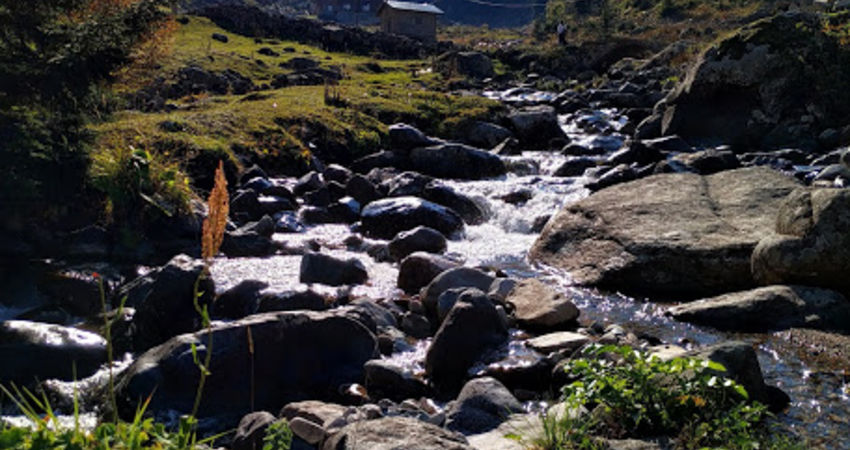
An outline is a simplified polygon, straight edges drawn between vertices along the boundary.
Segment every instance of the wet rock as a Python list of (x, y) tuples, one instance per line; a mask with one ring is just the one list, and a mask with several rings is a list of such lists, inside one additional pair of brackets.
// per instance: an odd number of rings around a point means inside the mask
[(608, 170), (603, 173), (594, 181), (587, 183), (586, 187), (592, 191), (596, 191), (604, 189), (608, 187), (634, 180), (638, 178), (638, 174), (633, 167), (622, 164)]
[(391, 148), (406, 151), (421, 147), (426, 147), (435, 144), (435, 141), (428, 137), (422, 132), (413, 126), (402, 123), (392, 124), (388, 129), (388, 134)]
[(676, 155), (672, 158), (672, 162), (681, 164), (686, 168), (692, 171), (703, 175), (707, 175), (727, 170), (731, 170), (740, 167), (740, 163), (737, 156), (729, 150), (712, 149), (697, 152), (680, 154)]
[(338, 222), (347, 223), (351, 223), (355, 222), (359, 219), (361, 211), (361, 207), (360, 203), (350, 197), (343, 197), (336, 202), (330, 205), (327, 212)]
[(505, 139), (495, 146), (491, 148), (491, 153), (502, 156), (509, 156), (518, 155), (522, 153), (522, 149), (520, 148), (520, 144), (518, 140), (512, 137)]
[(502, 303), (504, 303), (508, 295), (517, 285), (517, 280), (510, 278), (495, 278), (489, 288), (488, 295), (496, 301)]
[(509, 114), (507, 120), (515, 132), (517, 137), (524, 146), (534, 148), (548, 148), (550, 139), (565, 139), (566, 135), (560, 127), (555, 110), (549, 106), (536, 106), (523, 109)]
[(330, 164), (324, 169), (323, 175), (324, 179), (329, 182), (334, 181), (344, 185), (348, 182), (353, 175), (353, 173), (347, 168), (337, 164)]
[(597, 166), (598, 162), (595, 159), (587, 157), (570, 157), (560, 166), (556, 170), (553, 175), (559, 177), (573, 177), (582, 176), (586, 169)]
[(383, 239), (390, 239), (400, 232), (412, 229), (420, 225), (432, 228), (448, 236), (463, 229), (463, 221), (455, 212), (440, 205), (415, 197), (398, 197), (374, 201), (364, 207), (361, 214), (363, 232), (370, 236)]
[(282, 233), (299, 233), (305, 230), (304, 224), (299, 220), (298, 215), (292, 212), (285, 212), (280, 215), (275, 224), (275, 232)]
[(850, 189), (802, 188), (789, 195), (779, 206), (775, 229), (776, 233), (765, 237), (755, 249), (752, 255), (752, 270), (756, 280), (764, 284), (797, 284), (834, 289), (846, 295), (850, 294), (850, 279), (846, 276), (850, 268)]
[(428, 394), (428, 387), (423, 381), (401, 367), (386, 360), (370, 360), (364, 366), (366, 387), (372, 398), (377, 399), (388, 398), (398, 402), (408, 398), (418, 398)]
[(561, 293), (556, 292), (551, 288), (536, 279), (527, 279), (519, 282), (507, 296), (505, 301), (513, 305), (516, 319), (525, 326), (533, 328), (556, 328), (574, 322), (579, 314), (578, 308)]
[[(252, 409), (276, 411), (289, 402), (305, 398), (324, 399), (332, 396), (338, 386), (359, 381), (363, 376), (363, 365), (377, 354), (377, 343), (373, 334), (358, 322), (332, 313), (300, 311), (254, 315), (235, 322), (219, 325), (212, 330), (178, 336), (140, 356), (120, 377), (117, 388), (121, 417), (133, 417), (139, 402), (151, 396), (148, 412), (155, 414), (170, 410), (188, 414), (192, 409), (199, 372), (193, 361), (191, 347), (195, 345), (200, 358), (205, 358), (206, 351), (212, 351), (210, 370), (200, 410), (205, 417), (249, 413)], [(211, 335), (212, 345), (208, 348), (208, 340)]]
[(339, 219), (326, 208), (313, 206), (303, 206), (298, 212), (297, 219), (299, 223), (315, 224), (333, 223)]
[(204, 262), (185, 255), (178, 255), (164, 266), (127, 284), (118, 291), (117, 298), (127, 297), (126, 306), (134, 307), (136, 311), (131, 324), (131, 330), (135, 349), (141, 351), (160, 344), (174, 336), (199, 329), (202, 321), (195, 308), (195, 287), (197, 282), (197, 292), (203, 294), (198, 300), (199, 305), (207, 305), (212, 303), (215, 287), (212, 279), (204, 274), (206, 270)]
[(231, 215), (235, 217), (241, 216), (248, 220), (258, 220), (266, 213), (259, 200), (259, 196), (256, 191), (250, 190), (239, 190), (231, 197), (229, 205)]
[(590, 341), (589, 337), (583, 334), (565, 331), (546, 334), (527, 341), (527, 345), (531, 348), (545, 354), (562, 351), (569, 354), (577, 350), (582, 347)]
[(400, 261), (412, 253), (420, 251), (439, 254), (445, 252), (447, 245), (445, 237), (438, 231), (431, 228), (421, 226), (413, 229), (399, 233), (389, 242), (388, 249), (391, 257), (396, 261)]
[(93, 275), (93, 270), (83, 266), (65, 268), (58, 270), (51, 270), (39, 275), (36, 281), (38, 292), (46, 296), (51, 304), (73, 315), (84, 317), (96, 315), (102, 312), (100, 286), (102, 282), (107, 297), (110, 293), (110, 281)]
[(500, 176), (506, 174), (506, 168), (500, 157), (489, 152), (479, 149), (460, 144), (447, 143), (428, 147), (421, 147), (411, 150), (410, 155), (411, 167), (418, 172), (438, 178), (449, 179), (468, 179), (475, 180)]
[(365, 156), (356, 160), (351, 164), (351, 168), (355, 171), (361, 173), (366, 173), (378, 168), (392, 168), (402, 170), (406, 169), (411, 165), (407, 154), (398, 149), (394, 151), (382, 151)]
[(309, 192), (315, 191), (321, 188), (325, 185), (324, 179), (320, 173), (312, 171), (299, 178), (292, 190), (295, 195), (300, 197), (303, 196)]
[(535, 218), (532, 224), (531, 229), (531, 233), (538, 233), (542, 232), (546, 225), (549, 221), (553, 215), (544, 215)]
[(423, 198), (430, 201), (446, 207), (457, 213), (463, 220), (466, 224), (475, 225), (483, 223), (486, 218), (485, 212), (470, 198), (458, 192), (449, 186), (443, 185), (436, 182), (432, 182), (427, 185), (423, 192)]
[(339, 259), (332, 256), (313, 252), (307, 252), (302, 258), (300, 268), (300, 273), (299, 280), (303, 283), (318, 283), (335, 286), (358, 284), (364, 284), (368, 279), (368, 273), (365, 267), (361, 261), (355, 258), (351, 258), (346, 260)]
[(532, 198), (534, 194), (531, 189), (520, 189), (499, 197), (499, 199), (506, 203), (514, 205), (521, 205), (526, 203)]
[(408, 312), (403, 315), (400, 326), (402, 331), (406, 334), (416, 339), (424, 339), (431, 336), (432, 332), (432, 327), (430, 322), (424, 315), (412, 312)]
[(506, 341), (508, 334), (505, 326), (500, 319), (495, 307), (483, 292), (476, 289), (469, 289), (461, 296), (437, 332), (426, 354), (426, 373), (437, 388), (443, 391), (453, 391), (461, 386), (470, 367), (487, 351), (496, 349)]
[(322, 446), (322, 450), (380, 450), (405, 449), (430, 450), (472, 450), (463, 436), (443, 429), (434, 425), (414, 419), (402, 417), (387, 417), (374, 420), (360, 421), (347, 425), (331, 436)]
[(464, 134), (463, 138), (468, 144), (482, 148), (492, 148), (513, 137), (513, 133), (509, 130), (501, 126), (489, 122), (475, 121), (469, 127)]
[(0, 366), (0, 383), (6, 384), (29, 385), (35, 382), (54, 378), (67, 381), (84, 378), (94, 374), (107, 359), (106, 341), (97, 334), (62, 326), (19, 320), (7, 320), (0, 323), (0, 358), (3, 362)]
[(408, 256), (401, 262), (397, 282), (398, 287), (408, 293), (413, 293), (426, 286), (435, 278), (442, 273), (459, 265), (457, 262), (435, 255), (423, 252), (417, 252)]
[(442, 323), (445, 318), (454, 306), (461, 295), (469, 288), (467, 287), (461, 287), (459, 288), (454, 288), (448, 289), (440, 294), (437, 299), (437, 316), (439, 323)]
[(438, 299), (441, 294), (449, 289), (458, 288), (473, 288), (487, 292), (493, 283), (495, 278), (477, 269), (466, 267), (456, 267), (441, 273), (432, 280), (423, 291), (421, 296), (423, 305), (431, 317), (437, 317), (437, 309)]
[(525, 412), (522, 405), (504, 385), (495, 379), (490, 377), (472, 379), (465, 384), (457, 398), (447, 412), (446, 428), (466, 435), (482, 433), (496, 428), (506, 419), (509, 414)]
[(819, 171), (814, 177), (813, 181), (821, 181), (829, 183), (835, 186), (847, 186), (850, 182), (850, 168), (843, 164), (831, 164)]
[(331, 196), (329, 191), (325, 185), (319, 188), (310, 192), (304, 193), (304, 203), (308, 205), (327, 208), (331, 202)]
[(666, 136), (653, 139), (645, 139), (641, 141), (642, 145), (660, 152), (673, 153), (689, 153), (694, 151), (693, 147), (680, 137), (676, 135)]
[(652, 146), (645, 145), (643, 141), (638, 140), (612, 154), (608, 159), (609, 163), (614, 165), (635, 163), (639, 165), (651, 164), (663, 160), (664, 156), (658, 149)]
[(266, 256), (274, 253), (275, 247), (273, 242), (270, 237), (251, 232), (241, 232), (237, 230), (237, 232), (229, 233), (225, 233), (224, 239), (221, 246), (221, 252), (230, 257)]
[(831, 290), (799, 286), (770, 286), (748, 291), (733, 293), (680, 305), (670, 309), (669, 314), (677, 320), (711, 326), (718, 329), (745, 332), (764, 332), (795, 327), (822, 328), (847, 331), (850, 327), (850, 302), (842, 295)]
[(549, 222), (530, 252), (530, 259), (568, 270), (578, 284), (603, 286), (625, 292), (666, 294), (680, 296), (703, 296), (756, 287), (750, 271), (750, 257), (756, 244), (772, 230), (776, 212), (783, 198), (799, 185), (796, 181), (766, 168), (749, 168), (723, 172), (705, 177), (692, 174), (671, 174), (657, 175), (606, 189), (565, 208)]
[(235, 434), (231, 443), (231, 450), (261, 450), (263, 447), (263, 440), (267, 430), (270, 425), (277, 421), (276, 417), (268, 412), (263, 411), (245, 415), (240, 421)]

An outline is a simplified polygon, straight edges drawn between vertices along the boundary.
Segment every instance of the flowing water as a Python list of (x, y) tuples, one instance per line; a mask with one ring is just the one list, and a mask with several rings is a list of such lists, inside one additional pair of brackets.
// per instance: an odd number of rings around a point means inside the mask
[[(512, 173), (498, 179), (479, 181), (444, 181), (449, 185), (476, 201), (487, 213), (489, 219), (481, 225), (467, 226), (462, 236), (456, 236), (449, 242), (448, 253), (469, 266), (486, 266), (499, 269), (517, 278), (535, 277), (569, 293), (581, 311), (583, 323), (619, 324), (628, 330), (655, 337), (663, 342), (687, 347), (704, 345), (731, 339), (745, 339), (757, 344), (759, 359), (768, 383), (779, 387), (791, 396), (790, 408), (776, 418), (784, 427), (806, 437), (813, 446), (821, 445), (831, 448), (850, 448), (850, 437), (848, 382), (845, 373), (812, 367), (798, 357), (799, 349), (789, 345), (781, 333), (756, 335), (736, 335), (676, 322), (664, 316), (666, 306), (616, 294), (571, 286), (569, 274), (545, 267), (537, 267), (528, 262), (527, 253), (538, 235), (531, 229), (537, 218), (556, 213), (563, 206), (589, 196), (583, 177), (565, 178), (550, 176), (566, 158), (557, 153), (527, 151), (517, 156), (505, 157)], [(276, 234), (274, 238), (292, 248), (314, 241), (320, 243), (324, 251), (337, 256), (358, 258), (366, 265), (370, 277), (368, 285), (352, 287), (351, 295), (375, 298), (390, 298), (403, 295), (396, 287), (397, 265), (377, 262), (364, 253), (349, 251), (343, 241), (352, 234), (346, 225), (321, 225), (309, 227), (302, 233)], [(247, 279), (267, 282), (272, 288), (291, 289), (298, 287), (300, 256), (279, 255), (265, 258), (219, 258), (211, 270), (219, 293)], [(626, 137), (617, 133), (627, 121), (612, 109), (561, 118), (563, 127), (573, 141), (616, 150)], [(428, 339), (414, 344), (407, 352), (392, 355), (393, 359), (414, 371), (421, 372)], [(519, 361), (540, 357), (524, 346), (522, 333), (514, 331), (507, 358)], [(551, 101), (551, 94), (515, 90), (508, 95), (488, 94), (509, 102)], [(521, 190), (531, 192), (530, 200), (521, 204), (508, 204), (499, 197)], [(59, 385), (56, 389), (67, 393), (71, 387)], [(325, 292), (334, 293), (338, 288), (324, 287)]]

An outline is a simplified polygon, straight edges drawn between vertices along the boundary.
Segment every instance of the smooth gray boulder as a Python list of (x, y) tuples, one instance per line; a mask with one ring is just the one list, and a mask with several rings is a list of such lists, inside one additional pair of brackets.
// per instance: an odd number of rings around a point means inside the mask
[(629, 293), (671, 295), (679, 297), (701, 297), (757, 287), (750, 270), (750, 256), (760, 240), (772, 232), (777, 211), (785, 196), (800, 185), (797, 181), (768, 168), (758, 167), (729, 171), (707, 176), (692, 174), (661, 174), (607, 188), (563, 209), (548, 222), (529, 254), (530, 260), (568, 270), (577, 284), (600, 286)]
[(526, 279), (519, 282), (506, 296), (505, 301), (514, 306), (514, 314), (518, 322), (525, 326), (533, 328), (553, 328), (574, 322), (579, 317), (579, 310), (569, 299), (536, 279)]
[(822, 328), (845, 331), (850, 330), (850, 301), (837, 292), (824, 289), (800, 286), (775, 285), (742, 292), (732, 293), (679, 305), (669, 309), (667, 313), (677, 320), (711, 326), (718, 329), (745, 332), (764, 332), (795, 327)]
[(384, 239), (391, 239), (400, 232), (409, 230), (419, 226), (425, 226), (435, 229), (447, 237), (464, 229), (464, 223), (460, 216), (450, 209), (417, 197), (397, 197), (374, 201), (365, 206), (361, 212), (362, 229), (364, 233), (372, 237)]
[(397, 286), (407, 293), (415, 293), (433, 281), (440, 274), (450, 269), (457, 267), (459, 263), (438, 255), (424, 252), (416, 252), (403, 259), (400, 265), (397, 281)]
[(301, 259), (299, 280), (303, 283), (318, 283), (334, 286), (362, 284), (368, 280), (368, 273), (363, 263), (356, 258), (342, 259), (328, 255), (314, 252), (308, 252), (303, 255)]
[(502, 383), (491, 377), (484, 377), (471, 380), (465, 384), (457, 398), (447, 410), (446, 419), (446, 428), (466, 435), (482, 433), (496, 428), (512, 414), (525, 412), (523, 406)]
[(467, 267), (457, 267), (445, 271), (436, 276), (423, 290), (421, 296), (421, 300), (426, 310), (434, 317), (437, 315), (437, 306), (439, 296), (449, 289), (456, 288), (474, 288), (485, 292), (489, 291), (490, 287), (496, 278), (480, 270)]
[(417, 419), (401, 417), (386, 417), (381, 419), (360, 421), (347, 425), (329, 437), (322, 446), (321, 450), (398, 450), (405, 449), (428, 450), (473, 450), (462, 435), (448, 431), (444, 429)]
[(474, 180), (497, 177), (505, 174), (507, 170), (500, 157), (487, 151), (461, 144), (447, 143), (438, 145), (413, 149), (410, 153), (410, 162), (413, 169), (423, 174), (444, 179), (455, 179)]

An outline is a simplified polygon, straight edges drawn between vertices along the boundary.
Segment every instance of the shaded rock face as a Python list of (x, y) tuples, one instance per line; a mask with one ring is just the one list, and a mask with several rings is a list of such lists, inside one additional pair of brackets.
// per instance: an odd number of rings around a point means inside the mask
[(198, 292), (204, 293), (198, 301), (202, 305), (211, 303), (215, 287), (211, 278), (203, 275), (204, 263), (200, 260), (196, 260), (186, 255), (178, 255), (163, 267), (130, 283), (119, 292), (119, 297), (127, 296), (126, 305), (137, 309), (131, 324), (131, 330), (135, 349), (142, 351), (162, 343), (176, 335), (197, 330), (200, 326), (200, 318), (194, 306), (194, 287), (198, 279)]
[(663, 294), (682, 296), (704, 296), (755, 287), (755, 281), (750, 272), (750, 257), (757, 243), (772, 230), (775, 213), (784, 197), (799, 185), (795, 180), (766, 168), (747, 168), (705, 176), (690, 174), (662, 174), (608, 188), (565, 208), (549, 221), (530, 253), (531, 260), (568, 270), (579, 284), (604, 286), (625, 292)]
[(388, 244), (388, 248), (390, 255), (394, 260), (400, 261), (410, 254), (419, 251), (423, 251), (433, 253), (443, 253), (447, 247), (446, 239), (441, 233), (436, 230), (426, 227), (419, 227), (400, 233)]
[(447, 429), (460, 432), (467, 435), (486, 432), (497, 427), (512, 413), (519, 413), (524, 412), (522, 405), (504, 385), (492, 377), (485, 377), (472, 380), (465, 384), (458, 397), (447, 412)]
[(814, 15), (798, 13), (781, 15), (746, 26), (731, 36), (706, 50), (684, 79), (667, 98), (663, 109), (662, 134), (678, 134), (693, 143), (726, 143), (741, 146), (750, 145), (775, 148), (802, 141), (814, 141), (821, 131), (800, 118), (809, 115), (825, 128), (845, 124), (850, 109), (847, 105), (849, 52), (840, 47), (836, 39), (822, 32), (821, 17)]
[(826, 328), (840, 330), (850, 330), (850, 301), (837, 292), (824, 289), (799, 286), (769, 286), (753, 290), (728, 294), (684, 304), (671, 308), (668, 313), (677, 320), (711, 326), (718, 329), (746, 332), (763, 332), (798, 327)]
[(421, 225), (432, 228), (447, 236), (463, 229), (464, 225), (462, 219), (453, 211), (443, 206), (415, 197), (397, 197), (374, 201), (365, 206), (361, 212), (362, 228), (365, 233), (373, 237), (384, 239), (392, 239), (397, 233), (409, 230)]
[(263, 439), (269, 426), (277, 420), (276, 417), (268, 412), (263, 411), (249, 414), (243, 417), (240, 421), (231, 445), (231, 450), (259, 450), (263, 448)]
[(469, 289), (460, 296), (436, 334), (433, 341), (426, 354), (426, 373), (438, 389), (448, 392), (460, 388), (470, 367), (486, 352), (497, 348), (507, 340), (508, 335), (507, 330), (493, 304), (484, 293), (476, 289)]
[(850, 189), (810, 189), (806, 188), (795, 191), (781, 204), (776, 223), (776, 234), (767, 237), (758, 244), (752, 255), (752, 271), (757, 281), (766, 284), (776, 284), (793, 283), (835, 289), (847, 296), (850, 291), (850, 244)]
[(441, 294), (450, 289), (457, 288), (474, 288), (483, 291), (488, 291), (495, 280), (492, 276), (477, 269), (466, 267), (456, 267), (441, 273), (432, 280), (423, 291), (421, 296), (423, 305), (432, 316), (436, 316), (438, 299)]
[(368, 274), (365, 267), (362, 262), (355, 258), (343, 260), (332, 256), (313, 252), (308, 252), (303, 256), (301, 261), (299, 278), (302, 283), (320, 283), (332, 286), (363, 284), (368, 280)]
[(107, 360), (106, 341), (96, 334), (62, 326), (19, 320), (9, 320), (0, 322), (0, 368), (0, 383), (30, 384), (36, 381), (54, 378), (69, 381), (90, 376)]
[(458, 266), (458, 263), (437, 255), (431, 254), (424, 252), (416, 252), (403, 259), (400, 266), (397, 282), (398, 287), (408, 293), (413, 293), (426, 286), (441, 273), (450, 269)]
[[(200, 410), (204, 416), (240, 416), (252, 411), (252, 391), (254, 409), (276, 411), (289, 402), (308, 398), (319, 399), (334, 397), (340, 385), (361, 382), (363, 378), (363, 364), (378, 354), (376, 337), (358, 321), (329, 313), (300, 311), (254, 315), (213, 329), (211, 366)], [(170, 409), (186, 414), (191, 411), (199, 376), (198, 370), (193, 361), (191, 346), (196, 345), (200, 359), (204, 359), (208, 341), (207, 331), (178, 336), (143, 354), (122, 374), (117, 387), (120, 413), (125, 417), (131, 417), (139, 403), (152, 394), (149, 411), (156, 414)], [(253, 347), (253, 356), (249, 349), (249, 329)]]
[(512, 128), (516, 133), (517, 137), (523, 144), (534, 147), (544, 148), (548, 148), (550, 140), (555, 139), (564, 139), (566, 135), (558, 123), (557, 115), (553, 107), (547, 106), (536, 106), (517, 111), (509, 115), (507, 119)]
[(463, 436), (415, 419), (400, 417), (387, 417), (374, 420), (361, 421), (345, 426), (325, 441), (322, 450), (389, 450), (406, 449), (429, 450), (472, 450)]

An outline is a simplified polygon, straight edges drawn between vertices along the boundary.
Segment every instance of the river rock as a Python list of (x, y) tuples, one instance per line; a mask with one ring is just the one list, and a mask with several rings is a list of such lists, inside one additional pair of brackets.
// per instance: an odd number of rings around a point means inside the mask
[(454, 67), (458, 73), (462, 75), (480, 79), (488, 78), (494, 76), (494, 70), (492, 60), (485, 53), (468, 51), (466, 52), (458, 52), (452, 55)]
[(276, 417), (268, 412), (262, 411), (245, 415), (240, 421), (235, 434), (231, 443), (231, 450), (259, 450), (263, 448), (263, 440), (267, 430), (270, 425), (277, 421)]
[(374, 201), (365, 206), (361, 212), (362, 228), (363, 232), (370, 236), (383, 239), (390, 239), (400, 232), (409, 230), (421, 225), (432, 228), (448, 236), (463, 229), (463, 221), (455, 212), (443, 206), (415, 197), (398, 197)]
[(426, 185), (434, 179), (416, 172), (408, 171), (400, 174), (382, 183), (382, 187), (386, 190), (389, 197), (414, 196), (421, 197)]
[(508, 122), (515, 132), (518, 138), (524, 146), (534, 148), (541, 148), (548, 149), (550, 141), (554, 139), (566, 139), (566, 135), (559, 125), (557, 115), (554, 108), (550, 106), (540, 105), (516, 111), (508, 115)]
[(195, 287), (197, 282), (197, 293), (201, 294), (198, 303), (203, 306), (212, 303), (215, 286), (213, 280), (207, 274), (204, 262), (185, 255), (178, 255), (164, 266), (127, 284), (119, 290), (116, 298), (126, 297), (126, 306), (134, 307), (136, 311), (130, 326), (135, 350), (142, 351), (162, 343), (176, 335), (197, 330), (201, 324), (201, 319), (195, 307)]
[(737, 156), (731, 150), (713, 149), (691, 153), (684, 153), (676, 155), (671, 159), (671, 163), (676, 164), (681, 164), (686, 169), (703, 175), (707, 175), (727, 170), (731, 170), (740, 167), (740, 162)]
[(347, 425), (328, 438), (320, 449), (325, 450), (396, 450), (405, 449), (428, 450), (473, 450), (463, 436), (419, 420), (403, 417), (386, 417), (374, 420), (360, 421)]
[(801, 117), (811, 114), (810, 105), (820, 105), (814, 113), (821, 127), (826, 128), (834, 124), (846, 125), (849, 108), (847, 102), (834, 100), (844, 97), (849, 87), (850, 73), (845, 63), (850, 57), (850, 52), (838, 43), (837, 38), (824, 32), (819, 15), (805, 13), (786, 13), (753, 23), (707, 48), (664, 102), (662, 134), (678, 134), (690, 141), (708, 144), (729, 144), (759, 148), (777, 148), (805, 141), (816, 141), (818, 131), (802, 126)]
[(428, 285), (435, 278), (440, 274), (459, 265), (457, 262), (436, 255), (423, 252), (416, 252), (403, 259), (400, 265), (397, 283), (398, 287), (408, 293), (413, 293)]
[(423, 381), (401, 367), (386, 360), (378, 359), (369, 361), (364, 365), (365, 377), (365, 385), (372, 399), (388, 398), (398, 402), (408, 398), (420, 398), (428, 393), (427, 385)]
[(346, 185), (346, 194), (354, 199), (362, 205), (364, 205), (381, 198), (381, 196), (374, 184), (361, 174), (356, 174), (351, 176)]
[(530, 259), (568, 270), (577, 284), (602, 286), (625, 292), (699, 297), (755, 287), (755, 281), (750, 272), (750, 257), (757, 243), (772, 230), (776, 212), (783, 198), (799, 185), (796, 181), (770, 169), (760, 167), (734, 170), (707, 176), (691, 174), (662, 174), (608, 188), (563, 209), (550, 220), (530, 252)]
[(758, 245), (752, 255), (752, 271), (757, 280), (764, 284), (799, 284), (834, 289), (850, 296), (850, 279), (847, 275), (850, 268), (850, 189), (804, 188), (790, 194), (778, 209), (775, 234), (765, 237)]
[(388, 247), (390, 255), (394, 260), (400, 261), (409, 255), (415, 252), (420, 251), (439, 254), (445, 252), (447, 245), (445, 237), (438, 231), (431, 228), (421, 226), (413, 229), (399, 233), (389, 243)]
[(457, 213), (463, 220), (466, 224), (475, 225), (483, 223), (486, 218), (486, 214), (478, 204), (470, 198), (458, 192), (449, 186), (444, 185), (437, 182), (432, 182), (427, 185), (423, 192), (423, 198), (430, 201), (446, 207)]
[(434, 146), (416, 148), (410, 151), (410, 161), (413, 169), (424, 174), (439, 178), (473, 180), (501, 176), (507, 172), (504, 164), (499, 156), (483, 150), (461, 144), (446, 143)]
[(435, 141), (428, 137), (418, 129), (410, 125), (402, 123), (392, 124), (388, 129), (388, 134), (391, 148), (401, 150), (410, 150), (414, 148), (433, 145)]
[(284, 311), (305, 310), (321, 311), (329, 308), (326, 299), (321, 294), (309, 289), (304, 290), (264, 290), (259, 294), (254, 312), (258, 313)]
[(524, 412), (522, 405), (504, 385), (492, 377), (484, 377), (471, 380), (465, 384), (457, 398), (447, 411), (446, 420), (446, 428), (466, 435), (482, 433), (498, 427), (510, 414)]
[(597, 160), (589, 157), (569, 157), (564, 163), (555, 170), (554, 176), (561, 177), (573, 177), (582, 176), (586, 169), (597, 166), (598, 162)]
[(0, 322), (0, 358), (3, 362), (0, 366), (0, 384), (14, 383), (20, 385), (28, 385), (35, 382), (54, 378), (67, 381), (84, 378), (94, 374), (101, 365), (107, 361), (106, 341), (97, 334), (63, 326), (19, 320), (7, 320)]
[(823, 328), (847, 331), (850, 327), (850, 301), (837, 292), (824, 289), (799, 286), (783, 286), (775, 285), (748, 291), (727, 294), (716, 297), (683, 304), (669, 309), (669, 314), (677, 320), (711, 326), (718, 329), (745, 332), (763, 332), (798, 327)]
[(772, 411), (781, 410), (788, 401), (787, 395), (775, 387), (768, 386), (765, 382), (757, 356), (752, 344), (740, 341), (729, 341), (705, 348), (692, 351), (688, 356), (704, 358), (721, 364), (727, 369), (724, 375), (734, 380), (745, 388), (751, 400), (755, 400), (769, 406)]
[(476, 289), (469, 289), (461, 296), (437, 332), (426, 354), (425, 369), (434, 386), (443, 391), (452, 391), (460, 387), (467, 375), (468, 369), (486, 352), (498, 348), (507, 340), (508, 332), (493, 304), (484, 293)]
[(424, 288), (421, 296), (423, 305), (428, 312), (432, 317), (436, 317), (438, 299), (441, 294), (446, 291), (453, 288), (474, 288), (486, 292), (488, 292), (495, 278), (480, 270), (467, 267), (458, 267), (447, 270), (436, 277)]
[[(121, 375), (116, 389), (121, 416), (132, 418), (138, 405), (150, 396), (149, 412), (157, 413), (169, 410), (188, 413), (192, 410), (199, 373), (192, 356), (192, 345), (196, 346), (199, 357), (203, 360), (207, 351), (213, 351), (200, 411), (205, 416), (246, 414), (254, 409), (276, 411), (289, 402), (305, 398), (323, 399), (333, 395), (341, 385), (360, 382), (363, 377), (363, 365), (377, 354), (377, 339), (368, 329), (356, 321), (333, 313), (300, 311), (258, 314), (205, 331), (178, 336), (143, 354)], [(208, 347), (209, 332), (212, 338), (212, 346)]]
[(365, 267), (361, 261), (355, 258), (343, 260), (329, 255), (313, 252), (308, 252), (303, 255), (301, 262), (299, 280), (303, 283), (319, 283), (334, 286), (360, 284), (364, 284), (368, 279), (368, 273)]
[(324, 426), (343, 416), (346, 413), (347, 407), (337, 404), (313, 400), (306, 400), (287, 404), (280, 412), (279, 416), (284, 419), (289, 420), (293, 420), (297, 418), (312, 422), (320, 426)]
[(468, 128), (464, 134), (463, 140), (471, 145), (483, 148), (492, 148), (513, 137), (513, 133), (509, 130), (499, 125), (488, 122), (474, 121)]
[(538, 280), (534, 279), (526, 279), (519, 282), (506, 297), (505, 301), (514, 306), (514, 314), (518, 322), (525, 326), (533, 328), (553, 328), (574, 322), (579, 315), (579, 309), (561, 293), (556, 292)]
[(589, 337), (583, 334), (572, 332), (563, 331), (543, 335), (527, 340), (527, 346), (544, 354), (555, 352), (564, 351), (568, 353), (572, 353), (591, 341)]
[(255, 280), (243, 280), (240, 283), (217, 296), (214, 302), (211, 310), (215, 318), (238, 319), (254, 313), (256, 310), (260, 296), (260, 292), (268, 287), (267, 283)]

